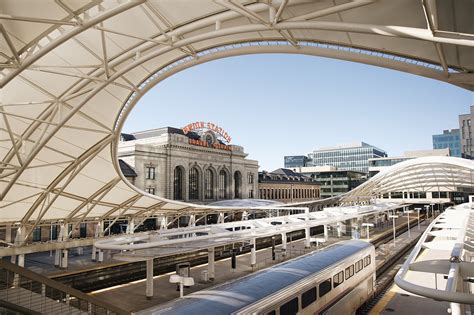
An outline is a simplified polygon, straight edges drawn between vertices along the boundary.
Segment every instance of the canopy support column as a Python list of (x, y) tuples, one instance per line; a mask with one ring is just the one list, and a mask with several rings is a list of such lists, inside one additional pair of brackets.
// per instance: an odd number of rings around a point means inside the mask
[(135, 222), (134, 218), (129, 218), (128, 221), (127, 227), (126, 234), (134, 234), (135, 226)]
[(149, 301), (150, 300), (153, 298), (153, 259), (149, 259), (147, 260), (146, 261), (146, 297)]
[(282, 245), (282, 255), (286, 256), (287, 244), (287, 234), (285, 233), (281, 233)]
[(11, 225), (7, 225), (5, 231), (5, 242), (7, 243), (11, 243), (11, 236), (12, 232), (11, 234), (12, 229)]
[(213, 248), (208, 248), (208, 270), (209, 280), (213, 281), (215, 277), (215, 248), (211, 247)]
[(256, 240), (257, 239), (253, 238), (251, 240), (251, 267), (257, 266), (256, 265), (257, 261), (256, 252)]
[(162, 217), (160, 219), (160, 217), (156, 220), (160, 220), (159, 221), (160, 230), (166, 230), (168, 226), (168, 221), (166, 216), (164, 216)]
[(304, 242), (305, 248), (310, 248), (310, 229), (311, 228), (307, 227), (305, 229), (305, 240)]
[[(55, 262), (56, 264), (56, 260), (58, 262), (57, 266), (61, 269), (66, 269), (68, 265), (68, 251), (67, 249), (61, 250), (61, 249), (56, 251)], [(60, 241), (66, 241), (68, 238), (68, 233), (69, 235), (68, 228), (68, 224), (63, 222), (60, 226), (59, 238), (57, 239)]]

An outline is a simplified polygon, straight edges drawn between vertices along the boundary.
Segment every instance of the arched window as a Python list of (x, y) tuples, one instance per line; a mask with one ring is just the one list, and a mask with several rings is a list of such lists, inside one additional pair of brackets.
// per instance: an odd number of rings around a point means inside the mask
[(207, 169), (205, 173), (205, 178), (204, 176), (205, 184), (204, 182), (205, 188), (205, 199), (213, 199), (214, 197), (214, 174), (212, 170), (211, 169)]
[(234, 174), (234, 198), (241, 198), (242, 181), (242, 177), (240, 172), (238, 171), (237, 170)]
[(226, 171), (222, 170), (219, 172), (218, 185), (218, 191), (219, 191), (218, 195), (219, 199), (227, 199), (227, 190), (228, 180)]
[(173, 199), (176, 200), (183, 200), (183, 169), (179, 166), (175, 168), (174, 173), (174, 184)]
[(191, 200), (195, 200), (199, 199), (199, 173), (198, 168), (194, 167), (190, 169), (189, 174), (189, 199)]

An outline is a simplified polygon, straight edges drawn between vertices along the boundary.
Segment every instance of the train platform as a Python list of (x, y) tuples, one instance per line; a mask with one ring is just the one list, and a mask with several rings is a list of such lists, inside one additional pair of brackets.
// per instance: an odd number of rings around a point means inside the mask
[[(152, 299), (146, 299), (145, 294), (146, 285), (145, 279), (114, 287), (107, 289), (92, 292), (95, 296), (105, 301), (114, 303), (119, 307), (127, 311), (136, 312), (147, 309), (180, 297), (180, 293), (176, 284), (169, 283), (169, 277), (176, 272), (172, 272), (163, 275), (155, 276), (153, 284), (154, 295)], [(274, 265), (283, 261), (281, 254), (278, 253), (281, 246), (276, 246), (277, 255), (273, 261), (272, 256), (271, 248), (262, 249), (257, 251), (257, 264), (253, 269), (250, 265), (250, 253), (239, 255), (236, 259), (236, 269), (231, 269), (231, 262), (230, 258), (223, 259), (215, 262), (215, 279), (211, 282), (205, 282), (200, 280), (202, 271), (207, 270), (207, 264), (191, 267), (189, 275), (195, 279), (195, 285), (189, 288), (185, 288), (185, 295), (208, 288), (235, 279), (239, 278), (261, 269)], [(309, 249), (304, 249), (304, 240), (299, 240), (287, 244), (287, 257), (291, 258), (296, 257), (316, 249), (316, 246)], [(330, 244), (337, 240), (329, 240)]]
[[(406, 291), (393, 284), (389, 288), (369, 313), (369, 315), (384, 314), (384, 315), (395, 314), (425, 314), (436, 315), (449, 314), (448, 310), (450, 306), (448, 302), (438, 301), (428, 298), (416, 295)], [(408, 271), (406, 280), (412, 281), (429, 288), (445, 288), (447, 281), (442, 274), (438, 274), (434, 275), (430, 273), (417, 272), (413, 271)], [(425, 251), (418, 257), (417, 261), (422, 261), (446, 259), (444, 251), (431, 250)]]
[[(190, 275), (195, 281), (195, 285), (189, 288), (185, 289), (185, 294), (187, 294), (209, 288), (222, 283), (245, 276), (253, 272), (276, 264), (290, 258), (293, 258), (317, 249), (316, 245), (309, 249), (304, 249), (304, 240), (299, 240), (287, 244), (287, 256), (283, 258), (280, 250), (281, 246), (276, 246), (276, 259), (272, 261), (272, 255), (271, 248), (262, 249), (257, 251), (257, 264), (253, 269), (250, 265), (250, 254), (243, 254), (237, 257), (236, 269), (231, 269), (231, 262), (229, 258), (215, 262), (215, 278), (213, 282), (207, 282), (201, 281), (201, 273), (207, 269), (207, 264), (196, 266), (191, 268)], [(142, 311), (144, 315), (150, 313), (156, 306), (180, 297), (176, 284), (169, 283), (169, 276), (175, 272), (165, 274), (154, 277), (153, 287), (154, 295), (152, 299), (146, 300), (145, 293), (146, 286), (145, 279), (106, 289), (93, 292), (95, 296), (107, 302), (110, 302), (127, 311), (134, 312)], [(388, 226), (380, 227), (369, 235), (372, 241), (385, 235), (393, 229), (390, 223)], [(348, 238), (337, 238), (330, 234), (330, 238), (324, 247)], [(397, 224), (398, 226), (406, 223), (406, 218), (400, 218)], [(362, 239), (366, 236), (364, 232)], [(415, 226), (412, 220), (412, 227)]]
[[(34, 272), (49, 276), (58, 276), (71, 274), (71, 273), (102, 269), (106, 267), (115, 266), (119, 264), (128, 264), (125, 262), (113, 259), (113, 256), (110, 251), (104, 251), (104, 258), (103, 262), (91, 261), (92, 253), (92, 246), (84, 246), (80, 252), (76, 249), (69, 251), (68, 262), (68, 269), (60, 269), (54, 266), (54, 252), (42, 252), (25, 255), (25, 267)], [(371, 229), (370, 235), (371, 239), (376, 237), (391, 230), (392, 226), (392, 221), (384, 221), (379, 223), (376, 227)], [(396, 222), (397, 227), (406, 223), (406, 218), (398, 218)], [(360, 237), (365, 238), (365, 228), (362, 229)], [(330, 235), (334, 236), (336, 232), (335, 230), (330, 230)]]
[(34, 272), (49, 276), (56, 276), (66, 274), (73, 272), (79, 272), (92, 269), (97, 269), (122, 263), (124, 263), (117, 260), (113, 259), (110, 252), (104, 252), (104, 258), (103, 262), (95, 262), (91, 260), (92, 254), (92, 246), (85, 247), (82, 247), (82, 251), (72, 250), (69, 251), (68, 260), (68, 269), (59, 269), (54, 264), (54, 252), (44, 252), (29, 254), (25, 256), (25, 267)]

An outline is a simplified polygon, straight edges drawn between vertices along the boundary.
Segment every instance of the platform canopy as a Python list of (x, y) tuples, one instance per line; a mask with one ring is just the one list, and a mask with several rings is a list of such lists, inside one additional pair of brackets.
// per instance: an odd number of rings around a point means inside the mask
[[(39, 1), (17, 0), (1, 0), (0, 5), (0, 141), (0, 222), (19, 222), (31, 228), (37, 223), (47, 220), (77, 221), (131, 215), (143, 216), (153, 213), (167, 213), (202, 211), (205, 207), (161, 199), (137, 190), (124, 179), (120, 172), (116, 155), (119, 134), (125, 119), (135, 104), (147, 90), (171, 75), (192, 66), (223, 57), (259, 53), (294, 53), (335, 58), (388, 68), (447, 82), (474, 91), (474, 26), (472, 21), (474, 4), (471, 0), (418, 0), (356, 0), (352, 1), (328, 0), (278, 0), (270, 1), (208, 0), (138, 0), (134, 1), (112, 0), (45, 0)], [(162, 104), (156, 99), (157, 106), (174, 106), (178, 104)]]
[(431, 191), (440, 192), (454, 192), (458, 191), (471, 192), (474, 188), (474, 161), (455, 157), (434, 156), (408, 160), (391, 166), (377, 174), (369, 180), (346, 194), (342, 198), (342, 202), (352, 202), (356, 200), (361, 200), (369, 198), (380, 198), (386, 194), (396, 192), (400, 193), (407, 192), (427, 192)]

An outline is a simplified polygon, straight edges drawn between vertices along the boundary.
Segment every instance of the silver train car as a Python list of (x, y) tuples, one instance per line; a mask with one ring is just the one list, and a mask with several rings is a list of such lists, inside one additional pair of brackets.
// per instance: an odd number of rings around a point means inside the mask
[(168, 303), (155, 310), (151, 314), (197, 314), (201, 315), (218, 314), (257, 314), (280, 315), (307, 314), (355, 314), (356, 310), (373, 294), (376, 268), (375, 263), (375, 249), (372, 244), (362, 241), (351, 240), (337, 243), (326, 248), (282, 263), (238, 279), (219, 285), (207, 290), (199, 291)]

